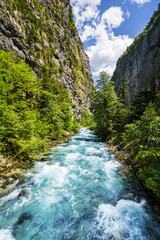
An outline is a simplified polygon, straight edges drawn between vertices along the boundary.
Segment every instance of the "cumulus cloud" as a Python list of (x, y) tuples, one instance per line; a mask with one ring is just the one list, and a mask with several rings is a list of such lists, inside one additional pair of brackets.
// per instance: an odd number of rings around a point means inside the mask
[(108, 75), (112, 75), (116, 65), (116, 62), (125, 50), (127, 46), (129, 46), (133, 41), (134, 40), (128, 37), (130, 36), (123, 35), (115, 36), (113, 32), (108, 32), (103, 24), (99, 24), (99, 25), (96, 30), (97, 34), (96, 39), (96, 44), (89, 47), (88, 47), (87, 51), (88, 57), (89, 55), (91, 65), (94, 70), (93, 73), (94, 76), (98, 76), (101, 71), (107, 71)]
[[(115, 36), (114, 32), (113, 30), (121, 25), (124, 20), (124, 15), (127, 19), (129, 16), (129, 12), (124, 13), (120, 7), (112, 7), (107, 10), (100, 17), (100, 13), (97, 7), (101, 4), (101, 0), (71, 0), (72, 6), (80, 36), (82, 41), (90, 45), (87, 49), (87, 53), (89, 57), (92, 69), (93, 76), (99, 76), (100, 72), (105, 71), (109, 74), (112, 75), (116, 65), (116, 62), (121, 55), (125, 50), (134, 40), (127, 35), (123, 35)], [(92, 44), (88, 41), (92, 40)]]
[(87, 26), (84, 26), (83, 31), (80, 31), (80, 34), (82, 42), (85, 42), (87, 39), (87, 41), (95, 37), (95, 28), (89, 25), (85, 25)]
[(115, 28), (119, 27), (124, 20), (123, 16), (123, 12), (121, 8), (119, 7), (112, 7), (108, 9), (102, 16), (102, 21), (107, 23), (110, 28)]
[(151, 0), (131, 0), (131, 2), (134, 2), (138, 4), (143, 5), (144, 3), (151, 2)]

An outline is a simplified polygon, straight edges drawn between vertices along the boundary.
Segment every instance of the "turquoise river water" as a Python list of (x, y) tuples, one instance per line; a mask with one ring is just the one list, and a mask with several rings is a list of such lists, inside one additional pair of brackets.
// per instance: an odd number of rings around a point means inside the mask
[[(136, 188), (132, 179), (124, 175), (121, 170), (121, 165), (116, 159), (110, 150), (106, 147), (104, 143), (100, 142), (92, 132), (87, 129), (83, 128), (80, 133), (72, 137), (70, 141), (52, 149), (48, 162), (40, 162), (27, 174), (24, 182), (20, 184), (10, 193), (2, 198), (0, 202), (0, 240), (99, 240), (116, 240), (120, 239), (135, 240), (160, 240), (160, 226), (158, 222), (158, 217), (152, 211), (143, 194)], [(19, 193), (23, 190), (26, 192), (25, 196)]]

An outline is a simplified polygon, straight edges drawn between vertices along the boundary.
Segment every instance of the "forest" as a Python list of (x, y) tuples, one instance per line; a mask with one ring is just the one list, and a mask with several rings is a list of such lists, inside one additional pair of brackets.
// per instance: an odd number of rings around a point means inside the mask
[(110, 80), (110, 76), (105, 72), (101, 72), (99, 79), (97, 82), (96, 91), (92, 101), (93, 123), (92, 121), (91, 127), (100, 138), (104, 141), (108, 141), (122, 149), (127, 155), (127, 162), (130, 168), (134, 170), (134, 174), (148, 191), (154, 193), (158, 200), (160, 197), (160, 174), (159, 176), (160, 168), (160, 92), (144, 91), (139, 92), (131, 103), (130, 100), (129, 93), (127, 89), (127, 80), (125, 76), (122, 77), (120, 89), (118, 97), (114, 89), (114, 83)]
[(13, 160), (22, 160), (33, 159), (36, 153), (43, 150), (44, 152), (49, 142), (68, 136), (70, 133), (78, 130), (79, 126), (77, 119), (72, 116), (71, 107), (72, 105), (70, 96), (68, 92), (61, 83), (53, 78), (44, 75), (43, 79), (40, 79), (35, 76), (30, 66), (13, 56), (13, 52), (0, 51), (0, 152), (5, 156)]

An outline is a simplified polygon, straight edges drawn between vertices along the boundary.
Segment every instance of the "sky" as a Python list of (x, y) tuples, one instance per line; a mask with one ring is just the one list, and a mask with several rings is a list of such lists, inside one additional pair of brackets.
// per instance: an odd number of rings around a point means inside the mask
[(74, 17), (79, 34), (82, 41), (85, 47), (87, 55), (89, 56), (93, 79), (95, 80), (99, 77), (100, 72), (105, 71), (111, 76), (112, 76), (118, 59), (123, 53), (129, 45), (133, 42), (134, 38), (138, 36), (144, 29), (153, 14), (158, 8), (158, 3), (160, 3), (160, 0), (70, 0), (72, 6)]

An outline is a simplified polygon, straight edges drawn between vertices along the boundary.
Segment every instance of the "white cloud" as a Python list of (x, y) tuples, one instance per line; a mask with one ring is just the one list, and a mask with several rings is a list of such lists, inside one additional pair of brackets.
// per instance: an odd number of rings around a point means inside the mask
[(101, 0), (71, 0), (71, 3), (73, 8), (73, 12), (76, 19), (76, 24), (78, 29), (81, 29), (83, 27), (83, 23), (86, 21), (90, 21), (98, 18), (99, 14), (98, 6), (101, 4)]
[(131, 2), (134, 2), (138, 4), (143, 5), (144, 3), (151, 2), (151, 0), (131, 0)]
[(84, 25), (83, 31), (80, 32), (80, 34), (82, 42), (83, 42), (87, 40), (87, 41), (90, 40), (90, 39), (95, 37), (95, 28), (91, 27), (93, 26), (87, 25), (85, 27)]
[(88, 47), (87, 51), (88, 57), (89, 55), (91, 65), (94, 70), (93, 73), (94, 76), (98, 76), (101, 71), (106, 71), (109, 73), (108, 74), (112, 75), (116, 65), (116, 62), (118, 59), (129, 45), (133, 42), (133, 39), (129, 38), (129, 36), (123, 35), (115, 36), (113, 32), (108, 32), (105, 28), (105, 26), (100, 24), (97, 28), (96, 30), (97, 34), (96, 39), (96, 44), (89, 47)]
[(106, 22), (110, 28), (116, 28), (120, 26), (120, 25), (124, 20), (123, 16), (123, 12), (121, 8), (119, 7), (112, 7), (108, 9), (102, 16), (102, 21)]
[(129, 18), (131, 14), (130, 13), (127, 9), (126, 15), (128, 19)]
[(71, 4), (76, 4), (82, 7), (83, 7), (87, 4), (88, 5), (95, 6), (100, 5), (101, 1), (102, 0), (71, 0)]
[[(129, 12), (124, 13), (120, 7), (112, 7), (107, 10), (103, 13), (101, 17), (99, 12), (98, 7), (102, 0), (71, 0), (76, 21), (80, 36), (82, 41), (87, 43), (89, 46), (86, 51), (89, 57), (91, 65), (93, 76), (99, 76), (101, 71), (107, 71), (108, 74), (112, 75), (116, 65), (116, 62), (129, 45), (134, 41), (127, 35), (123, 35), (115, 36), (113, 29), (119, 27), (124, 20), (124, 17), (129, 18)], [(92, 44), (90, 44), (89, 40), (92, 40)]]
[(104, 66), (106, 67), (101, 67), (96, 71), (94, 71), (94, 76), (98, 77), (102, 71), (103, 71), (107, 72), (109, 76), (112, 76), (113, 72), (114, 69), (110, 66)]

